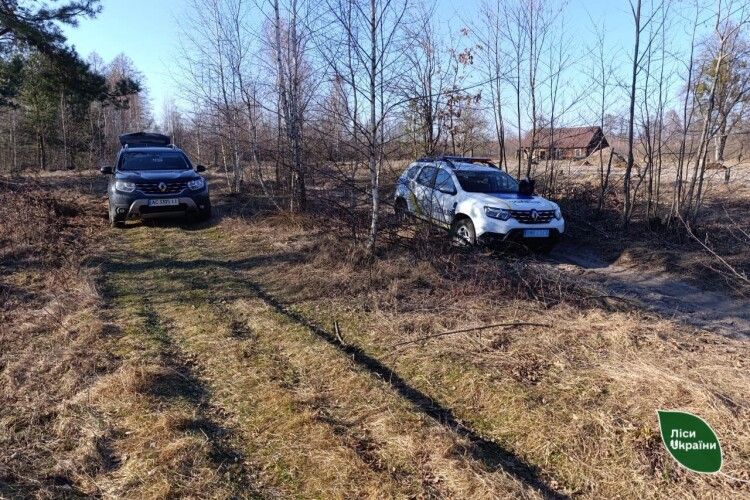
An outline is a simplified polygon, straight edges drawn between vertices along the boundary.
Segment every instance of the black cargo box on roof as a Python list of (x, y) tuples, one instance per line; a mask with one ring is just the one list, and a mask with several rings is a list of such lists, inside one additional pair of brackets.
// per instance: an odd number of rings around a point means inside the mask
[(170, 145), (171, 141), (170, 137), (162, 134), (154, 133), (139, 132), (137, 133), (133, 133), (120, 135), (119, 140), (122, 147), (165, 147)]

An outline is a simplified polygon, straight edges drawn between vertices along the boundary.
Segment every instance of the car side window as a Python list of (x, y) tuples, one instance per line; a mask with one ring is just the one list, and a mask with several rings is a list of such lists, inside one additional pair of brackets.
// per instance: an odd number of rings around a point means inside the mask
[(405, 175), (406, 179), (413, 180), (416, 176), (420, 168), (420, 164), (415, 164), (411, 166), (410, 166), (407, 171)]
[(432, 166), (425, 166), (422, 170), (417, 178), (416, 182), (424, 186), (428, 187), (432, 187), (435, 177), (436, 167)]
[(455, 193), (456, 191), (455, 185), (449, 172), (443, 169), (438, 170), (438, 171), (435, 183), (435, 189), (442, 192), (447, 193)]

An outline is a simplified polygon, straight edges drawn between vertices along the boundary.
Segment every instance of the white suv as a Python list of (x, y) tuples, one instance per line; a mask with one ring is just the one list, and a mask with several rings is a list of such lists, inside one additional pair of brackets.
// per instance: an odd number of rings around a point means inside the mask
[(515, 179), (485, 159), (454, 157), (422, 158), (409, 166), (399, 179), (395, 191), (394, 207), (399, 218), (411, 214), (446, 228), (458, 239), (472, 245), (481, 240), (486, 241), (511, 239), (549, 250), (565, 230), (565, 223), (558, 205), (542, 197), (531, 194), (522, 194)]

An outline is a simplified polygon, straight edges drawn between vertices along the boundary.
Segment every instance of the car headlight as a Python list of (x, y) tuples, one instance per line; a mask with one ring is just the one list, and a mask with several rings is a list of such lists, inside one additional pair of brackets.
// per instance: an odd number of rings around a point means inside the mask
[(119, 180), (115, 182), (115, 189), (122, 192), (131, 193), (135, 190), (135, 184), (134, 182), (126, 181), (121, 181)]
[(491, 218), (507, 221), (511, 216), (510, 210), (494, 207), (484, 206), (485, 215)]
[(560, 220), (562, 219), (562, 213), (560, 208), (558, 206), (555, 210), (554, 217), (555, 215), (555, 219)]
[(205, 184), (204, 179), (202, 178), (197, 178), (199, 179), (192, 180), (188, 182), (188, 187), (192, 190), (197, 190), (202, 189)]

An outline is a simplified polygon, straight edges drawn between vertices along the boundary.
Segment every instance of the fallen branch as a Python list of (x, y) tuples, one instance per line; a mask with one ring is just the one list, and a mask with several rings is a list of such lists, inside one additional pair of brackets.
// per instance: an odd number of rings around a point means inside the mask
[(617, 300), (633, 305), (635, 305), (635, 301), (632, 300), (621, 296), (615, 295), (592, 295), (586, 298), (593, 299), (610, 299)]
[(334, 332), (337, 339), (342, 346), (346, 346), (346, 344), (343, 339), (341, 335), (339, 325), (337, 320), (334, 320)]
[(502, 327), (503, 328), (525, 326), (552, 327), (552, 325), (539, 323), (525, 322), (514, 322), (510, 323), (502, 323), (464, 329), (433, 334), (407, 341), (400, 342), (387, 347), (391, 349), (405, 345), (416, 343), (436, 338), (455, 334), (464, 333), (483, 330)]
[(678, 218), (685, 228), (689, 236), (702, 246), (705, 250), (715, 258), (736, 278), (746, 284), (750, 284), (750, 279), (743, 273), (741, 273), (730, 264), (694, 234), (692, 230), (682, 217), (678, 214)]

